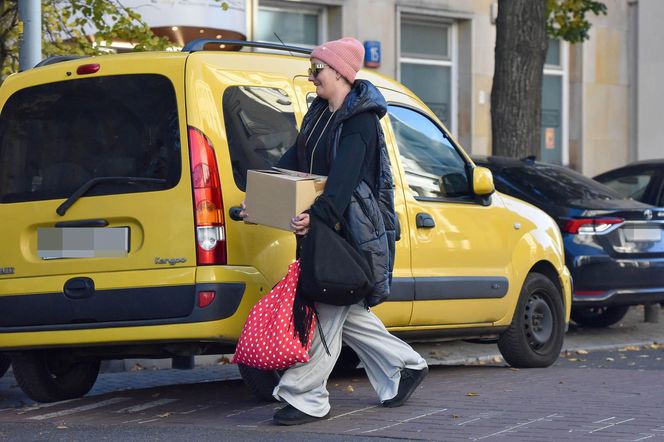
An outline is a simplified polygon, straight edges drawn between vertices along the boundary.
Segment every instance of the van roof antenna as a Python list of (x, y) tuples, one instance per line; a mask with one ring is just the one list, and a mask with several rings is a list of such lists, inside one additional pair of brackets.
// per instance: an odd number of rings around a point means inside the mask
[(275, 31), (274, 33), (275, 37), (279, 40), (280, 43), (286, 48), (291, 56), (295, 56), (294, 55), (290, 50), (288, 50), (288, 47), (278, 35)]

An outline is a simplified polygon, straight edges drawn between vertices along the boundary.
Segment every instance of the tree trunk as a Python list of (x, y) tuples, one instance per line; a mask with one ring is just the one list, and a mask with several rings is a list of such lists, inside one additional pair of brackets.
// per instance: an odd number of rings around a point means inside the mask
[(498, 13), (496, 25), (495, 67), (491, 97), (491, 111), (493, 154), (521, 158), (526, 156), (539, 154), (540, 148), (541, 104), (541, 94), (543, 71), (548, 42), (546, 27), (547, 0), (498, 0)]

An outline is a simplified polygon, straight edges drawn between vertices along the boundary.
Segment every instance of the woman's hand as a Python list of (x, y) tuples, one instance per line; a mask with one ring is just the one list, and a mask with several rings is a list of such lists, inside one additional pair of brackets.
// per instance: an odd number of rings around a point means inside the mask
[(302, 236), (307, 234), (309, 230), (310, 218), (309, 213), (303, 213), (291, 219), (291, 227), (295, 234)]
[(248, 218), (248, 214), (246, 211), (246, 206), (245, 201), (242, 201), (240, 205), (241, 211), (239, 212), (239, 216), (243, 219), (246, 224), (256, 225), (253, 223), (246, 221), (247, 216)]

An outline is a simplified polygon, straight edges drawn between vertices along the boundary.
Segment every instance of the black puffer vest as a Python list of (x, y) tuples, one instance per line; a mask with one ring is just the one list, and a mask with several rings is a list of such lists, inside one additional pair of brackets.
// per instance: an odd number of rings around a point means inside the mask
[[(344, 122), (358, 113), (370, 111), (376, 116), (375, 120), (377, 133), (375, 149), (379, 150), (376, 175), (378, 184), (374, 187), (362, 181), (354, 191), (349, 205), (344, 214), (361, 249), (369, 254), (376, 284), (374, 291), (366, 300), (369, 306), (374, 306), (386, 300), (390, 291), (391, 275), (394, 265), (395, 243), (399, 238), (400, 230), (394, 207), (394, 186), (385, 139), (379, 120), (387, 111), (387, 104), (383, 96), (369, 81), (357, 80), (341, 107), (336, 113), (334, 117), (330, 141), (327, 147), (327, 156), (329, 165), (334, 161), (339, 143)], [(328, 105), (327, 101), (316, 97), (303, 121), (298, 142), (298, 164), (300, 170), (306, 170), (306, 150), (304, 141), (314, 125), (314, 116), (320, 114), (324, 106)]]

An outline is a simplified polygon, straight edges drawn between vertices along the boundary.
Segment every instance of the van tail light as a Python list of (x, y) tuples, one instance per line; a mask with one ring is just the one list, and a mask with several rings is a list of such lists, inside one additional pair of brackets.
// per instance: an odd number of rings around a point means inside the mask
[(600, 234), (605, 233), (614, 226), (624, 223), (624, 219), (620, 218), (581, 218), (568, 220), (564, 226), (563, 231), (567, 233), (576, 234)]
[(210, 141), (203, 133), (190, 126), (188, 131), (189, 139), (190, 159), (193, 190), (194, 212), (195, 217), (197, 252), (197, 261), (199, 265), (223, 265), (227, 263), (224, 211), (222, 201), (222, 192), (215, 153)]

